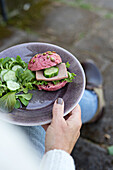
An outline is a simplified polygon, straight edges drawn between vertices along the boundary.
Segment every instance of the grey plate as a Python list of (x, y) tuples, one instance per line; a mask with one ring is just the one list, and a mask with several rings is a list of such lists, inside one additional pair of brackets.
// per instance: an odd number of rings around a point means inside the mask
[(9, 122), (14, 124), (28, 126), (32, 126), (46, 124), (50, 122), (51, 122), (52, 114), (51, 114), (54, 101), (59, 97), (63, 98), (65, 105), (65, 109), (64, 107), (65, 113), (63, 114), (67, 115), (70, 111), (72, 111), (74, 108), (79, 102), (83, 94), (85, 87), (85, 77), (84, 72), (81, 65), (77, 59), (71, 53), (64, 49), (58, 46), (46, 43), (24, 43), (26, 44), (22, 44), (14, 46), (5, 50), (0, 53), (0, 58), (5, 57), (15, 57), (19, 54), (23, 60), (28, 63), (31, 57), (38, 53), (42, 53), (48, 51), (55, 51), (60, 55), (62, 59), (66, 64), (67, 60), (70, 64), (70, 66), (69, 71), (74, 73), (78, 76), (74, 79), (72, 83), (68, 83), (66, 86), (59, 90), (54, 92), (39, 91), (38, 89), (32, 91), (33, 95), (33, 97), (29, 104), (26, 108), (18, 109), (14, 109), (13, 112), (12, 112), (8, 114), (9, 118), (6, 116), (4, 119)]

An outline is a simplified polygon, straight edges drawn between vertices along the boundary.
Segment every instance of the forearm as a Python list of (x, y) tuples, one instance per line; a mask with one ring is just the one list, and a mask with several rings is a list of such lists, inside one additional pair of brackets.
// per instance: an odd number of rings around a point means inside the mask
[(73, 159), (68, 153), (62, 150), (55, 150), (57, 149), (49, 151), (43, 156), (42, 162), (41, 160), (40, 170), (44, 170), (48, 169), (49, 170), (54, 170), (52, 169), (57, 170), (63, 170), (63, 169), (67, 170), (72, 169), (70, 170), (75, 170), (75, 167)]

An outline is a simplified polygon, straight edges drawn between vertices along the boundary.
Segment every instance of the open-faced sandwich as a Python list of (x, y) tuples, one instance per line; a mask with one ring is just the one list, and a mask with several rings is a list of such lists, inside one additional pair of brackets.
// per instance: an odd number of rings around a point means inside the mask
[(48, 91), (55, 91), (62, 88), (63, 87), (69, 82), (72, 82), (72, 78), (73, 80), (75, 75), (76, 76), (74, 73), (69, 73), (71, 72), (67, 71), (67, 67), (68, 69), (70, 65), (67, 61), (66, 65), (65, 63), (62, 63), (62, 59), (61, 58), (56, 52), (52, 51), (48, 51), (43, 53), (37, 54), (30, 60), (28, 65), (28, 69), (32, 71), (36, 71), (36, 75), (37, 85), (39, 90), (43, 90), (41, 89)]

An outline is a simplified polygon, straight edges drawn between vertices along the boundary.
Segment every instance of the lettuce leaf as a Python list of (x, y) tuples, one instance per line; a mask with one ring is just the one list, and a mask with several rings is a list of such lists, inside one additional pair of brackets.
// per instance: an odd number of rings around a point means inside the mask
[(0, 110), (2, 111), (11, 112), (14, 108), (16, 102), (15, 93), (16, 92), (10, 92), (8, 93), (2, 97), (0, 99)]
[(26, 106), (29, 104), (29, 101), (22, 97), (19, 97), (20, 100), (23, 105)]
[(47, 85), (48, 83), (48, 82), (43, 80), (41, 81), (42, 80), (38, 81), (37, 80), (36, 85), (43, 85), (43, 84)]
[(16, 100), (16, 102), (14, 108), (16, 109), (20, 108), (20, 104), (19, 100)]
[(1, 65), (2, 63), (3, 68), (4, 67), (6, 63), (10, 61), (12, 59), (9, 57), (7, 57), (3, 59)]
[(28, 68), (28, 64), (23, 61), (19, 55), (17, 55), (16, 60), (18, 63), (18, 64), (22, 66), (22, 67), (27, 69)]
[(15, 73), (16, 77), (18, 78), (19, 82), (22, 82), (22, 75), (24, 72), (23, 68), (18, 68)]
[(55, 80), (57, 81), (53, 81), (51, 82), (55, 85), (61, 81), (59, 80)]
[(27, 94), (18, 94), (17, 93), (16, 98), (21, 97), (22, 97), (27, 100), (31, 100), (33, 94), (29, 93)]
[(74, 77), (77, 75), (73, 73), (71, 73), (67, 71), (68, 75), (68, 78), (63, 79), (63, 81), (72, 82), (73, 79), (76, 79)]
[(69, 62), (66, 63), (66, 68), (69, 68), (70, 66)]
[(22, 83), (24, 86), (24, 83), (32, 81), (34, 78), (35, 80), (35, 74), (31, 71), (27, 69), (27, 70), (22, 73), (22, 77), (23, 83)]

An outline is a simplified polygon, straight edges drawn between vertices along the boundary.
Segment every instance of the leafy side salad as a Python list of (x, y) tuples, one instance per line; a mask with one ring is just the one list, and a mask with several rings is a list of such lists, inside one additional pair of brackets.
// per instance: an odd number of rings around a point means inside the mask
[[(0, 61), (0, 109), (5, 111), (10, 112), (15, 108), (20, 108), (23, 104), (23, 106), (27, 106), (32, 97), (32, 94), (28, 92), (30, 91), (29, 90), (37, 89), (35, 85), (39, 85), (46, 84), (49, 82), (43, 81), (37, 81), (36, 79), (35, 72), (32, 71), (28, 69), (28, 64), (23, 61), (20, 56), (17, 56), (15, 60), (15, 58), (5, 57), (7, 58), (1, 58)], [(72, 82), (72, 78), (73, 80), (75, 75), (76, 74), (68, 72), (68, 78), (67, 78), (61, 81), (63, 81)], [(60, 80), (56, 81), (53, 81), (53, 84), (57, 84)], [(68, 69), (70, 65), (67, 61), (66, 66)]]
[(36, 83), (35, 76), (35, 75), (32, 71), (28, 70), (28, 64), (23, 61), (22, 60), (20, 56), (17, 56), (16, 59), (7, 57), (3, 59), (2, 57), (0, 60), (0, 108), (8, 112), (11, 112), (14, 108), (20, 108), (21, 104), (21, 103), (25, 106), (27, 106), (29, 102), (29, 101), (32, 97), (32, 94), (27, 92), (30, 90), (36, 89), (35, 88), (34, 84)]

